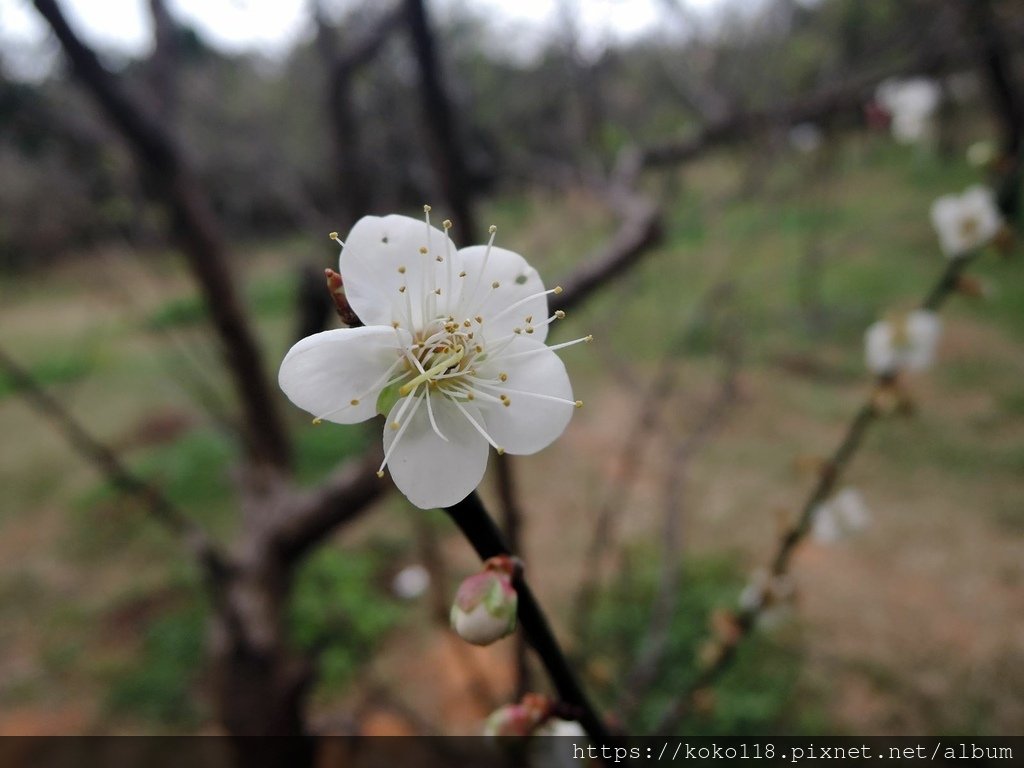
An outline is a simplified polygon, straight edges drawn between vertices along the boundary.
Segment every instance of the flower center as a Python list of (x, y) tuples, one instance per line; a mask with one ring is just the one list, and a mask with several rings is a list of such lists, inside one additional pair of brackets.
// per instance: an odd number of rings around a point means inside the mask
[(414, 377), (399, 388), (399, 394), (404, 397), (422, 384), (434, 387), (450, 382), (454, 383), (469, 372), (468, 363), (478, 353), (479, 347), (471, 347), (473, 333), (460, 330), (458, 324), (449, 319), (438, 332), (428, 335), (424, 333), (417, 334), (417, 338), (411, 349), (412, 359), (406, 361), (407, 372)]
[(960, 232), (961, 236), (967, 239), (975, 237), (978, 233), (980, 226), (976, 217), (972, 216), (965, 216), (960, 223)]

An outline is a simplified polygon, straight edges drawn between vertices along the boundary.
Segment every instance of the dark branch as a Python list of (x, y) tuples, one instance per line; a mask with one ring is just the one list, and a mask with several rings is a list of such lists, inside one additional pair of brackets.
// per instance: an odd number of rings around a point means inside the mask
[[(518, 595), (518, 619), (530, 643), (545, 667), (562, 701), (578, 712), (577, 718), (584, 730), (598, 743), (607, 743), (611, 734), (583, 691), (567, 661), (537, 601), (524, 578), (520, 576), (515, 584)], [(445, 510), (455, 523), (482, 560), (499, 555), (512, 555), (500, 531), (474, 492), (463, 501)]]

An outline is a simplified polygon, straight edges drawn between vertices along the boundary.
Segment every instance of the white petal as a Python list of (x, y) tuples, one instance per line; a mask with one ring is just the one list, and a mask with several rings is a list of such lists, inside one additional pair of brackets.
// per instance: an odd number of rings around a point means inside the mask
[[(471, 246), (460, 250), (463, 268), (467, 272), (465, 292), (460, 303), (458, 317), (474, 317), (478, 315), (484, 318), (483, 331), (486, 337), (491, 340), (509, 335), (514, 327), (526, 327), (525, 318), (529, 316), (535, 324), (547, 320), (548, 304), (543, 282), (535, 269), (519, 254), (502, 248), (492, 247), (487, 255), (487, 246)], [(533, 336), (542, 342), (546, 338), (547, 326), (536, 328)], [(530, 296), (534, 298), (503, 314), (503, 310)], [(498, 282), (498, 288), (491, 287)]]
[(910, 342), (909, 347), (905, 352), (902, 364), (910, 370), (920, 370), (931, 366), (934, 360), (941, 332), (941, 321), (935, 312), (924, 310), (917, 310), (908, 314), (907, 323), (907, 332)]
[[(339, 267), (349, 304), (366, 325), (389, 325), (397, 321), (405, 328), (421, 328), (424, 323), (423, 307), (426, 300), (430, 318), (438, 314), (446, 314), (448, 272), (457, 275), (461, 268), (457, 250), (452, 246), (450, 264), (448, 260), (445, 234), (436, 228), (427, 226), (425, 221), (397, 215), (383, 217), (367, 216), (359, 220), (348, 234), (341, 254)], [(438, 287), (443, 291), (439, 298), (432, 292)], [(400, 290), (404, 285), (408, 293), (408, 299)], [(419, 248), (429, 247), (429, 251), (424, 255)]]
[(869, 370), (878, 375), (893, 373), (897, 367), (897, 361), (895, 351), (892, 342), (892, 330), (890, 324), (885, 321), (878, 321), (871, 325), (865, 333), (865, 354), (866, 364)]
[[(431, 405), (438, 428), (448, 441), (442, 440), (431, 427), (425, 402), (416, 410), (388, 460), (388, 468), (397, 487), (416, 506), (425, 509), (450, 506), (462, 500), (480, 484), (487, 462), (488, 444), (460, 410), (448, 398), (431, 395)], [(391, 427), (404, 398), (393, 407), (384, 431), (384, 450), (389, 451), (399, 432)], [(462, 405), (479, 424), (483, 424), (478, 410), (471, 404)]]
[[(357, 423), (372, 417), (376, 412), (376, 400), (388, 369), (399, 357), (399, 336), (392, 327), (369, 326), (358, 328), (330, 330), (302, 339), (291, 348), (282, 362), (279, 373), (279, 386), (294, 404), (318, 417), (341, 424)], [(402, 343), (411, 343), (407, 334), (400, 331)], [(354, 399), (360, 400), (354, 407), (350, 402)]]
[[(488, 403), (483, 412), (487, 431), (499, 446), (511, 454), (525, 455), (535, 453), (550, 445), (564, 431), (574, 412), (572, 389), (564, 364), (556, 354), (535, 339), (518, 336), (499, 357), (481, 364), (478, 371), (482, 378), (496, 378), (502, 373), (507, 374), (507, 382), (498, 385), (500, 389), (485, 389), (488, 393), (500, 395), (503, 388), (507, 390), (510, 404), (507, 408), (501, 404)], [(570, 402), (557, 402), (532, 394), (560, 398)], [(524, 352), (530, 353), (519, 356), (509, 357)]]

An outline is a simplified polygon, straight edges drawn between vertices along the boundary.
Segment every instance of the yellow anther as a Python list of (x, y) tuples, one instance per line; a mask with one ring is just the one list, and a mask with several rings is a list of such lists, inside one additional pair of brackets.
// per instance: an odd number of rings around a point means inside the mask
[(361, 400), (357, 399), (353, 399), (351, 400), (350, 401), (350, 405), (353, 406), (358, 406)]
[(397, 430), (401, 427), (398, 421), (395, 421), (390, 424), (391, 429), (393, 430)]
[(576, 400), (574, 404), (576, 408), (582, 408), (583, 406), (583, 401), (581, 400)]
[(440, 288), (436, 288), (434, 291), (435, 294), (439, 296), (440, 294), (441, 296), (441, 290)]
[(505, 449), (499, 446), (496, 450), (498, 456), (504, 455), (505, 451)]
[(447, 219), (442, 222), (442, 227), (446, 230), (451, 229), (453, 225), (451, 219)]
[(428, 249), (426, 246), (422, 246), (419, 248), (419, 252), (424, 255), (428, 253)]
[(475, 351), (479, 354), (483, 352), (483, 347), (480, 345), (475, 345)]
[(500, 285), (501, 284), (497, 281), (493, 281), (491, 285), (492, 289), (497, 289)]
[(522, 329), (518, 327), (514, 328), (513, 327), (513, 332), (517, 334), (521, 334), (522, 333)]
[(525, 322), (528, 324), (532, 323), (533, 317), (534, 316), (530, 315), (525, 317)]
[(585, 341), (588, 343), (593, 341), (594, 338), (593, 335), (587, 335), (589, 336), (585, 337)]
[(423, 209), (424, 213), (428, 213), (431, 212), (432, 208), (429, 204), (424, 204)]
[(322, 419), (320, 418), (315, 418), (311, 421), (313, 425), (318, 425), (322, 423)]
[(339, 238), (339, 234), (337, 231), (333, 231), (329, 233), (329, 239), (333, 240), (337, 240)]
[(483, 317), (479, 315), (478, 315), (473, 319), (475, 319), (477, 323), (482, 324), (483, 322)]
[(399, 274), (405, 274), (406, 272), (406, 267), (404, 266), (399, 266), (397, 270)]
[(489, 234), (495, 234), (497, 230), (497, 226), (493, 224), (489, 226), (488, 230)]
[(554, 314), (556, 319), (564, 319), (566, 315), (566, 313), (562, 310), (557, 310)]
[(384, 473), (383, 470), (379, 470), (375, 473), (378, 478), (382, 478), (384, 477)]
[(534, 333), (534, 328), (531, 326), (525, 329), (527, 334), (531, 334)]
[(393, 321), (392, 323), (392, 327), (396, 329), (400, 328), (400, 325), (398, 321)]
[(467, 395), (467, 399), (470, 400), (474, 400), (475, 398), (474, 394), (472, 392), (468, 392)]
[(405, 287), (404, 285), (399, 287), (399, 291), (400, 293), (404, 293), (406, 290), (406, 285)]
[(440, 263), (443, 262), (443, 257), (439, 255), (437, 255), (435, 260)]
[(557, 295), (562, 294), (563, 290), (561, 286), (556, 286), (553, 290), (553, 294)]
[(508, 374), (503, 372), (499, 374), (499, 378), (502, 382), (506, 382), (508, 379)]
[(461, 279), (462, 278), (466, 277), (467, 273), (464, 271), (460, 271), (458, 275)]

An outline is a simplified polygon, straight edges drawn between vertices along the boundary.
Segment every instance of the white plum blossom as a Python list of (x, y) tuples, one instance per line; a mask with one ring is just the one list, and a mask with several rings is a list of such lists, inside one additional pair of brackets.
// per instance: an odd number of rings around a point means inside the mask
[(956, 258), (984, 245), (997, 235), (1002, 226), (1002, 218), (992, 190), (984, 186), (974, 185), (960, 195), (946, 195), (936, 199), (931, 208), (931, 218), (944, 253), (951, 258)]
[(292, 402), (322, 420), (351, 425), (384, 413), (384, 460), (377, 475), (388, 467), (397, 487), (419, 508), (447, 507), (462, 500), (481, 482), (490, 446), (511, 454), (532, 454), (548, 446), (563, 432), (580, 401), (574, 399), (566, 368), (554, 351), (589, 337), (549, 347), (544, 344), (549, 323), (565, 315), (560, 310), (549, 316), (547, 296), (562, 289), (546, 290), (538, 274), (519, 254), (494, 246), (494, 226), (488, 244), (456, 249), (449, 238), (450, 221), (440, 230), (430, 225), (428, 205), (424, 221), (396, 215), (362, 217), (341, 246), (340, 271), (348, 303), (365, 326), (325, 331), (298, 341), (285, 356), (279, 372), (279, 385)]
[(894, 138), (901, 143), (912, 144), (929, 138), (933, 132), (932, 120), (941, 100), (941, 89), (934, 80), (922, 76), (908, 79), (889, 78), (878, 85), (875, 94), (876, 101), (891, 115), (891, 130)]
[(902, 370), (921, 370), (930, 366), (934, 359), (941, 331), (941, 321), (934, 312), (927, 310), (915, 310), (872, 324), (867, 330), (865, 336), (865, 355), (867, 367), (876, 375), (893, 375)]
[(852, 488), (846, 488), (821, 504), (814, 510), (812, 533), (815, 539), (822, 543), (835, 543), (845, 536), (862, 530), (870, 523), (871, 514), (860, 492)]

